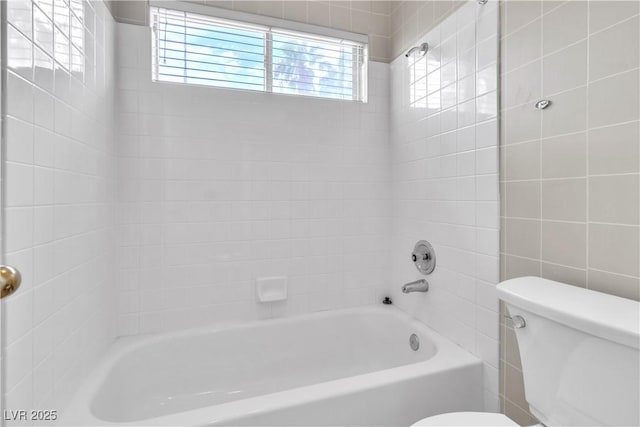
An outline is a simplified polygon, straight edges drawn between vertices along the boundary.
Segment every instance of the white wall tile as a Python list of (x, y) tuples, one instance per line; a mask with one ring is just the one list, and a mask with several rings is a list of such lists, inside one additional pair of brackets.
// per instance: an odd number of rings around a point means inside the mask
[[(369, 103), (360, 104), (220, 89), (150, 82), (150, 59), (136, 59), (147, 50), (148, 28), (118, 24), (119, 50), (118, 90), (115, 103), (124, 107), (119, 117), (119, 137), (124, 146), (119, 151), (119, 264), (122, 274), (138, 276), (138, 284), (125, 283), (120, 289), (119, 330), (120, 335), (197, 326), (215, 321), (242, 320), (288, 315), (328, 308), (327, 303), (301, 303), (303, 297), (311, 301), (331, 283), (333, 301), (341, 301), (341, 306), (368, 304), (380, 299), (384, 283), (389, 212), (388, 131), (388, 65), (371, 62), (369, 70)], [(253, 287), (254, 278), (268, 275), (288, 275), (291, 284), (299, 284), (304, 276), (305, 286), (296, 285), (297, 301), (261, 305), (256, 302)], [(185, 298), (168, 298), (167, 275), (191, 278), (180, 289)], [(363, 255), (376, 258), (374, 270), (363, 280), (357, 263)], [(199, 311), (182, 322), (175, 322), (176, 312)], [(220, 310), (220, 304), (233, 302), (239, 310)], [(126, 146), (140, 141), (138, 148)], [(140, 211), (133, 219), (130, 211)]]
[[(53, 6), (40, 10), (44, 3), (22, 0), (12, 2), (8, 16), (8, 32), (17, 42), (8, 44), (7, 102), (6, 217), (6, 261), (21, 269), (24, 283), (17, 294), (3, 302), (7, 311), (6, 372), (10, 373), (5, 391), (7, 409), (25, 409), (39, 407), (62, 407), (77, 381), (113, 337), (113, 331), (106, 265), (111, 251), (107, 230), (111, 227), (108, 186), (114, 158), (104, 141), (111, 141), (112, 81), (114, 66), (113, 48), (114, 24), (101, 2), (81, 2), (75, 13), (83, 14), (84, 38), (79, 52), (85, 73), (71, 73), (58, 53), (53, 52), (54, 28), (51, 18)], [(94, 60), (99, 62), (106, 73), (101, 86), (96, 85), (93, 69)], [(70, 5), (62, 2), (57, 13), (71, 17)], [(97, 43), (92, 36), (98, 25), (103, 33)], [(30, 21), (31, 11), (35, 11), (33, 36)], [(34, 56), (25, 55), (24, 49), (34, 52)], [(65, 38), (57, 28), (58, 40)], [(95, 15), (94, 7), (102, 11)]]
[[(498, 397), (498, 301), (495, 291), (498, 275), (499, 232), (497, 103), (496, 93), (497, 73), (497, 26), (488, 23), (497, 21), (497, 2), (488, 2), (486, 10), (475, 2), (469, 2), (414, 45), (426, 40), (434, 51), (440, 48), (440, 35), (445, 34), (440, 61), (428, 61), (427, 87), (442, 88), (441, 93), (450, 87), (454, 88), (451, 101), (442, 101), (443, 110), (429, 108), (408, 97), (409, 71), (404, 56), (391, 63), (391, 126), (392, 174), (391, 178), (392, 210), (391, 246), (392, 274), (388, 290), (398, 307), (412, 314), (485, 361), (487, 368), (485, 390), (489, 409), (495, 408)], [(438, 262), (435, 272), (427, 278), (432, 288), (425, 294), (402, 294), (400, 288), (402, 284), (421, 277), (407, 257), (416, 242), (422, 239), (430, 241), (435, 249)], [(476, 33), (476, 16), (482, 17), (482, 30)]]

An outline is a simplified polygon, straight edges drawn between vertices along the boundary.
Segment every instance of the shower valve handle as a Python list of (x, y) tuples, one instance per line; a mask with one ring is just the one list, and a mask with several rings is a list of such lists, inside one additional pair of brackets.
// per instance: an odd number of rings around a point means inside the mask
[[(421, 259), (424, 260), (428, 260), (430, 259), (430, 255), (428, 253), (424, 253)], [(411, 258), (414, 263), (418, 260), (418, 257), (414, 252), (411, 257)]]

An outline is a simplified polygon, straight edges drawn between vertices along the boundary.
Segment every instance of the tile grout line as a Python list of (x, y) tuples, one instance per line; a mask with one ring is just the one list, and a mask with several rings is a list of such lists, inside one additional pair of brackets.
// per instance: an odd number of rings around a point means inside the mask
[(586, 91), (585, 124), (586, 124), (585, 143), (585, 207), (585, 214), (586, 226), (585, 230), (586, 234), (585, 239), (585, 254), (584, 252), (586, 270), (585, 275), (585, 285), (588, 290), (590, 288), (589, 275), (590, 232), (590, 189), (589, 152), (589, 133), (590, 125), (589, 121), (590, 117), (589, 111), (590, 103), (590, 79), (591, 75), (590, 70), (591, 55), (590, 52), (591, 36), (590, 31), (591, 9), (591, 2), (587, 0), (587, 21), (586, 74), (586, 80), (587, 84)]
[[(539, 208), (538, 214), (541, 219), (543, 215), (542, 176), (543, 164), (542, 145), (541, 141), (544, 130), (544, 110), (539, 110), (540, 114), (540, 124), (538, 142), (539, 160), (538, 180), (537, 178), (538, 186)], [(545, 15), (543, 11), (543, 5), (541, 1), (540, 9), (540, 58), (536, 59), (540, 61), (540, 91), (541, 99), (545, 99), (547, 95), (545, 92), (544, 69), (544, 60), (543, 62), (545, 48), (544, 39), (544, 31)], [(538, 274), (541, 278), (542, 276), (543, 242), (544, 244), (542, 221), (540, 221), (538, 231), (539, 240), (538, 269)]]
[[(500, 389), (502, 396), (501, 408), (506, 414), (506, 377), (503, 364), (506, 359), (506, 340), (505, 337), (506, 331), (505, 324), (499, 320), (499, 324), (501, 329), (500, 339), (505, 341), (501, 343), (503, 351), (501, 355), (504, 359), (501, 363), (500, 369), (502, 372), (502, 381)], [(506, 56), (506, 44), (509, 42), (505, 36), (504, 43), (500, 43), (499, 57), (500, 61), (504, 60), (504, 64), (500, 63), (498, 69), (498, 73), (500, 76), (500, 98), (506, 97), (507, 93), (507, 88), (503, 83), (505, 80), (505, 74), (502, 70), (506, 70), (508, 63)], [(506, 208), (508, 195), (506, 191), (506, 187), (501, 184), (499, 179), (499, 186), (503, 190), (498, 209), (499, 213), (500, 241), (504, 241), (505, 253), (508, 249), (506, 234), (508, 233), (507, 223), (501, 219), (500, 211), (504, 202), (505, 212), (502, 214), (507, 215)], [(507, 170), (506, 142), (502, 139), (506, 137), (506, 132), (502, 132), (505, 127), (508, 120), (508, 111), (504, 110), (502, 121), (498, 121), (498, 131), (499, 145), (504, 149), (501, 157), (505, 163), (502, 165), (503, 171)], [(507, 27), (509, 18), (506, 3), (507, 0), (501, 0), (503, 7), (498, 9), (504, 14), (504, 22)], [(499, 269), (506, 280), (506, 256), (503, 260), (505, 265)], [(500, 306), (505, 304), (499, 300), (499, 316), (502, 316), (502, 310)], [(501, 41), (503, 35), (499, 33), (498, 37)], [(498, 118), (502, 114), (498, 111)]]
[[(588, 266), (582, 267), (578, 267), (570, 265), (557, 263), (545, 260), (541, 260), (542, 263), (547, 264), (558, 267), (574, 270), (586, 271), (588, 269), (610, 275), (613, 275), (635, 280), (640, 279), (640, 276), (636, 276), (623, 273), (615, 272), (610, 271), (596, 268), (589, 268)], [(534, 258), (522, 255), (501, 253), (501, 254), (506, 256), (523, 260), (532, 261), (539, 261)]]

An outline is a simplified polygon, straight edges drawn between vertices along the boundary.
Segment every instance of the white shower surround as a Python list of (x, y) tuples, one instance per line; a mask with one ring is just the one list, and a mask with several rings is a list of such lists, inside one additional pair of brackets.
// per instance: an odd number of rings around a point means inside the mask
[[(482, 359), (485, 367), (485, 410), (499, 411), (498, 391), (499, 309), (495, 288), (499, 278), (499, 215), (498, 170), (497, 78), (498, 56), (498, 1), (490, 1), (483, 5), (471, 0), (414, 44), (429, 43), (427, 58), (427, 99), (423, 106), (410, 106), (408, 60), (402, 56), (391, 63), (391, 131), (392, 173), (391, 193), (392, 197), (391, 255), (392, 269), (391, 291), (395, 304)], [(429, 292), (404, 295), (400, 291), (400, 284), (422, 277), (410, 261), (410, 255), (415, 242), (422, 239), (430, 240), (436, 252), (437, 265), (433, 274), (427, 277), (430, 284)]]
[[(118, 179), (119, 331), (121, 335), (167, 331), (231, 320), (253, 320), (375, 303), (381, 299), (388, 281), (389, 216), (388, 65), (369, 62), (369, 103), (351, 102), (151, 81), (150, 28), (118, 23)], [(256, 302), (254, 279), (267, 276), (289, 276), (288, 301), (262, 304)]]
[[(498, 410), (498, 301), (494, 291), (498, 278), (498, 142), (497, 107), (498, 9), (496, 0), (483, 5), (470, 1), (414, 44), (426, 41), (431, 45), (430, 58), (437, 56), (436, 66), (428, 70), (452, 83), (436, 91), (444, 94), (454, 87), (452, 102), (446, 109), (415, 109), (409, 107), (406, 59), (402, 56), (389, 65), (370, 62), (369, 104), (362, 104), (193, 86), (151, 83), (148, 28), (118, 24), (119, 196), (119, 330), (121, 335), (172, 330), (232, 320), (251, 320), (376, 303), (390, 293), (397, 305), (485, 361), (485, 405), (488, 410)], [(420, 277), (409, 259), (410, 249), (420, 238), (432, 241), (439, 259), (429, 293), (402, 295), (400, 285)], [(285, 302), (256, 304), (253, 286), (255, 277), (281, 275), (290, 276), (290, 299)]]
[[(20, 266), (26, 279), (22, 295), (7, 302), (8, 336), (7, 367), (13, 364), (6, 403), (11, 409), (65, 402), (65, 391), (74, 386), (112, 336), (109, 291), (117, 287), (119, 335), (164, 331), (233, 320), (251, 320), (375, 303), (385, 294), (393, 294), (396, 304), (485, 361), (485, 408), (497, 410), (497, 301), (493, 290), (497, 277), (497, 153), (494, 166), (492, 150), (497, 150), (497, 128), (491, 118), (474, 127), (475, 142), (484, 130), (490, 136), (466, 150), (428, 152), (439, 133), (431, 125), (435, 117), (452, 118), (447, 112), (417, 115), (403, 103), (403, 57), (391, 64), (370, 63), (369, 104), (361, 104), (194, 87), (150, 83), (149, 29), (113, 23), (101, 2), (96, 8), (96, 37), (105, 38), (83, 61), (96, 64), (106, 87), (70, 78), (70, 92), (53, 82), (49, 74), (9, 72), (7, 114), (22, 126), (13, 129), (8, 123), (7, 146), (35, 132), (33, 157), (19, 145), (7, 154), (7, 262)], [(116, 274), (106, 269), (110, 223), (110, 85), (113, 65), (118, 66), (116, 98), (118, 188)], [(400, 285), (418, 276), (407, 258), (415, 241), (425, 238), (435, 245), (439, 263), (427, 294), (400, 295)], [(257, 276), (284, 274), (290, 277), (290, 299), (285, 303), (255, 304), (252, 281)], [(469, 10), (480, 7), (471, 1), (427, 36), (435, 52), (440, 42), (474, 20)], [(485, 25), (478, 26), (478, 51), (497, 45), (497, 4), (491, 0), (485, 7)], [(54, 162), (40, 138), (48, 131), (66, 145)], [(438, 176), (440, 168), (466, 166), (473, 156), (475, 170), (459, 177)], [(75, 175), (92, 178), (85, 188), (58, 187)], [(457, 199), (464, 180), (474, 183), (474, 198)], [(54, 248), (65, 271), (53, 271), (47, 262)], [(34, 198), (21, 199), (21, 186), (36, 183)], [(54, 223), (63, 224), (53, 236), (37, 234), (51, 224), (52, 211)], [(68, 364), (79, 348), (88, 350), (75, 367)], [(109, 57), (113, 32), (119, 37), (116, 58)], [(202, 111), (214, 111), (232, 124), (216, 121)], [(24, 323), (19, 313), (33, 314), (33, 322)], [(443, 222), (470, 209), (473, 215)], [(27, 89), (34, 97), (11, 98)], [(216, 145), (200, 136), (217, 134)], [(85, 199), (93, 185), (98, 199)], [(89, 116), (95, 126), (78, 125)], [(96, 170), (82, 170), (81, 159)], [(55, 295), (56, 305), (41, 304)], [(221, 195), (224, 204), (207, 202)], [(408, 196), (419, 183), (418, 197)], [(61, 180), (48, 180), (50, 171)], [(419, 219), (420, 207), (429, 214)], [(200, 211), (203, 217), (187, 216)]]
[[(28, 0), (13, 0), (6, 3), (7, 42), (7, 70), (3, 165), (4, 171), (4, 262), (15, 266), (21, 271), (23, 282), (17, 293), (2, 301), (4, 320), (4, 401), (6, 410), (61, 409), (79, 382), (91, 369), (115, 336), (115, 299), (112, 293), (114, 279), (109, 267), (113, 264), (113, 176), (115, 159), (113, 145), (113, 101), (115, 86), (115, 23), (103, 2), (55, 2), (39, 2)], [(65, 41), (69, 55), (69, 41), (62, 36), (65, 16), (69, 17), (70, 6), (81, 19), (73, 22), (76, 44), (81, 44), (75, 52), (73, 72), (60, 64), (72, 58), (64, 55)]]

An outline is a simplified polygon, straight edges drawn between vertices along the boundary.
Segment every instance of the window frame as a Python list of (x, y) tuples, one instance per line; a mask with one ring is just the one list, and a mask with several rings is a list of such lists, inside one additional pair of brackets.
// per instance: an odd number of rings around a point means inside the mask
[[(152, 45), (158, 46), (158, 31), (153, 22), (153, 8), (163, 9), (205, 16), (222, 24), (239, 27), (245, 26), (249, 29), (264, 32), (264, 90), (235, 88), (231, 89), (258, 92), (341, 101), (368, 103), (368, 35), (361, 34), (330, 28), (276, 18), (180, 1), (152, 0), (149, 3), (150, 14), (149, 25), (154, 39)], [(280, 34), (321, 41), (325, 40), (329, 43), (343, 42), (360, 47), (360, 52), (353, 53), (352, 82), (352, 98), (344, 98), (303, 94), (292, 94), (273, 91), (273, 34)], [(158, 52), (152, 52), (151, 76), (154, 83), (199, 85), (221, 89), (229, 89), (222, 86), (210, 85), (188, 82), (172, 82), (158, 79)]]

